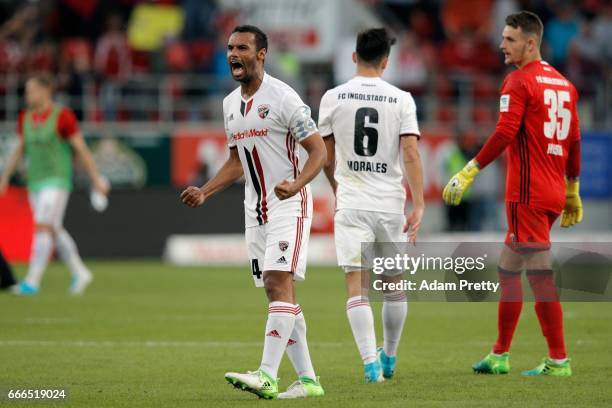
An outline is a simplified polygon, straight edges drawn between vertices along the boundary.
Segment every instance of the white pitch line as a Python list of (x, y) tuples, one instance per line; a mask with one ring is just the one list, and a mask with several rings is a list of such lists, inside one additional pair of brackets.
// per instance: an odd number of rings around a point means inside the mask
[[(10, 346), (25, 347), (37, 346), (46, 347), (52, 346), (67, 347), (88, 347), (97, 348), (106, 347), (110, 348), (121, 347), (147, 347), (151, 348), (162, 347), (174, 347), (181, 348), (186, 347), (199, 348), (230, 347), (239, 348), (262, 347), (263, 342), (235, 342), (207, 341), (157, 341), (153, 340), (137, 341), (113, 341), (79, 340), (0, 340), (0, 347), (12, 347)], [(345, 347), (349, 343), (341, 342), (314, 342), (310, 346), (335, 347)]]

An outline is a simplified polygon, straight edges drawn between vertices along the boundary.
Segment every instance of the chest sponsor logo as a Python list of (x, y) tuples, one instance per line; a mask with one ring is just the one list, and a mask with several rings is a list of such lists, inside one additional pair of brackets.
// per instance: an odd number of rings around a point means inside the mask
[(268, 128), (263, 128), (265, 129), (251, 129), (233, 133), (233, 139), (237, 141), (242, 139), (256, 137), (264, 137), (268, 136)]
[(264, 105), (259, 105), (257, 109), (258, 115), (261, 119), (265, 119), (268, 115), (270, 111), (270, 105), (266, 104), (262, 104)]

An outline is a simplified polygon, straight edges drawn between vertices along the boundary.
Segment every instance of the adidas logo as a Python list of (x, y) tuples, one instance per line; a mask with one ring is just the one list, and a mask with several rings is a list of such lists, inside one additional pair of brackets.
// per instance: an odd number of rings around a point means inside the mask
[(274, 329), (272, 330), (265, 335), (268, 336), (277, 338), (281, 338), (280, 334), (277, 332), (278, 331)]
[(288, 346), (292, 346), (290, 345), (296, 344), (296, 341), (292, 339), (289, 339), (287, 345)]
[(276, 262), (276, 263), (281, 264), (287, 264), (287, 262), (284, 256), (281, 256)]

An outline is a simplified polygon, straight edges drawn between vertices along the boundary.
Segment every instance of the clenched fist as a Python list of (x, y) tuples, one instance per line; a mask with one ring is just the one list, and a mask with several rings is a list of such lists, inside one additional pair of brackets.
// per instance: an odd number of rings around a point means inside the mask
[(192, 186), (188, 187), (181, 193), (180, 198), (183, 203), (192, 208), (198, 207), (204, 203), (205, 199), (204, 194), (200, 188)]
[(289, 198), (295, 195), (299, 191), (296, 188), (295, 183), (287, 180), (283, 180), (275, 186), (274, 190), (276, 195), (280, 200), (284, 200)]

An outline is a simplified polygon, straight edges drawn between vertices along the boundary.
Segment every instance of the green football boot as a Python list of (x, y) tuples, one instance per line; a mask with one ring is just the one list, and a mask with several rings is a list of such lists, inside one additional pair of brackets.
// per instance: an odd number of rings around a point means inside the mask
[(285, 392), (278, 394), (278, 399), (292, 399), (314, 397), (319, 397), (324, 396), (324, 390), (317, 378), (316, 380), (308, 377), (299, 377), (299, 379), (289, 386)]
[(558, 364), (554, 362), (548, 358), (544, 358), (542, 363), (533, 369), (522, 372), (522, 375), (530, 377), (533, 376), (539, 376), (544, 375), (558, 377), (568, 377), (572, 375), (572, 371), (569, 358), (565, 362)]
[(510, 370), (509, 357), (509, 353), (507, 352), (501, 355), (497, 355), (493, 353), (489, 353), (486, 357), (472, 366), (474, 372), (484, 374), (507, 374)]
[(266, 399), (273, 399), (277, 397), (278, 393), (278, 384), (277, 380), (273, 378), (262, 370), (261, 369), (254, 372), (249, 371), (245, 374), (239, 373), (229, 372), (225, 374), (225, 379), (236, 388), (242, 390), (250, 392), (255, 394), (261, 398)]

